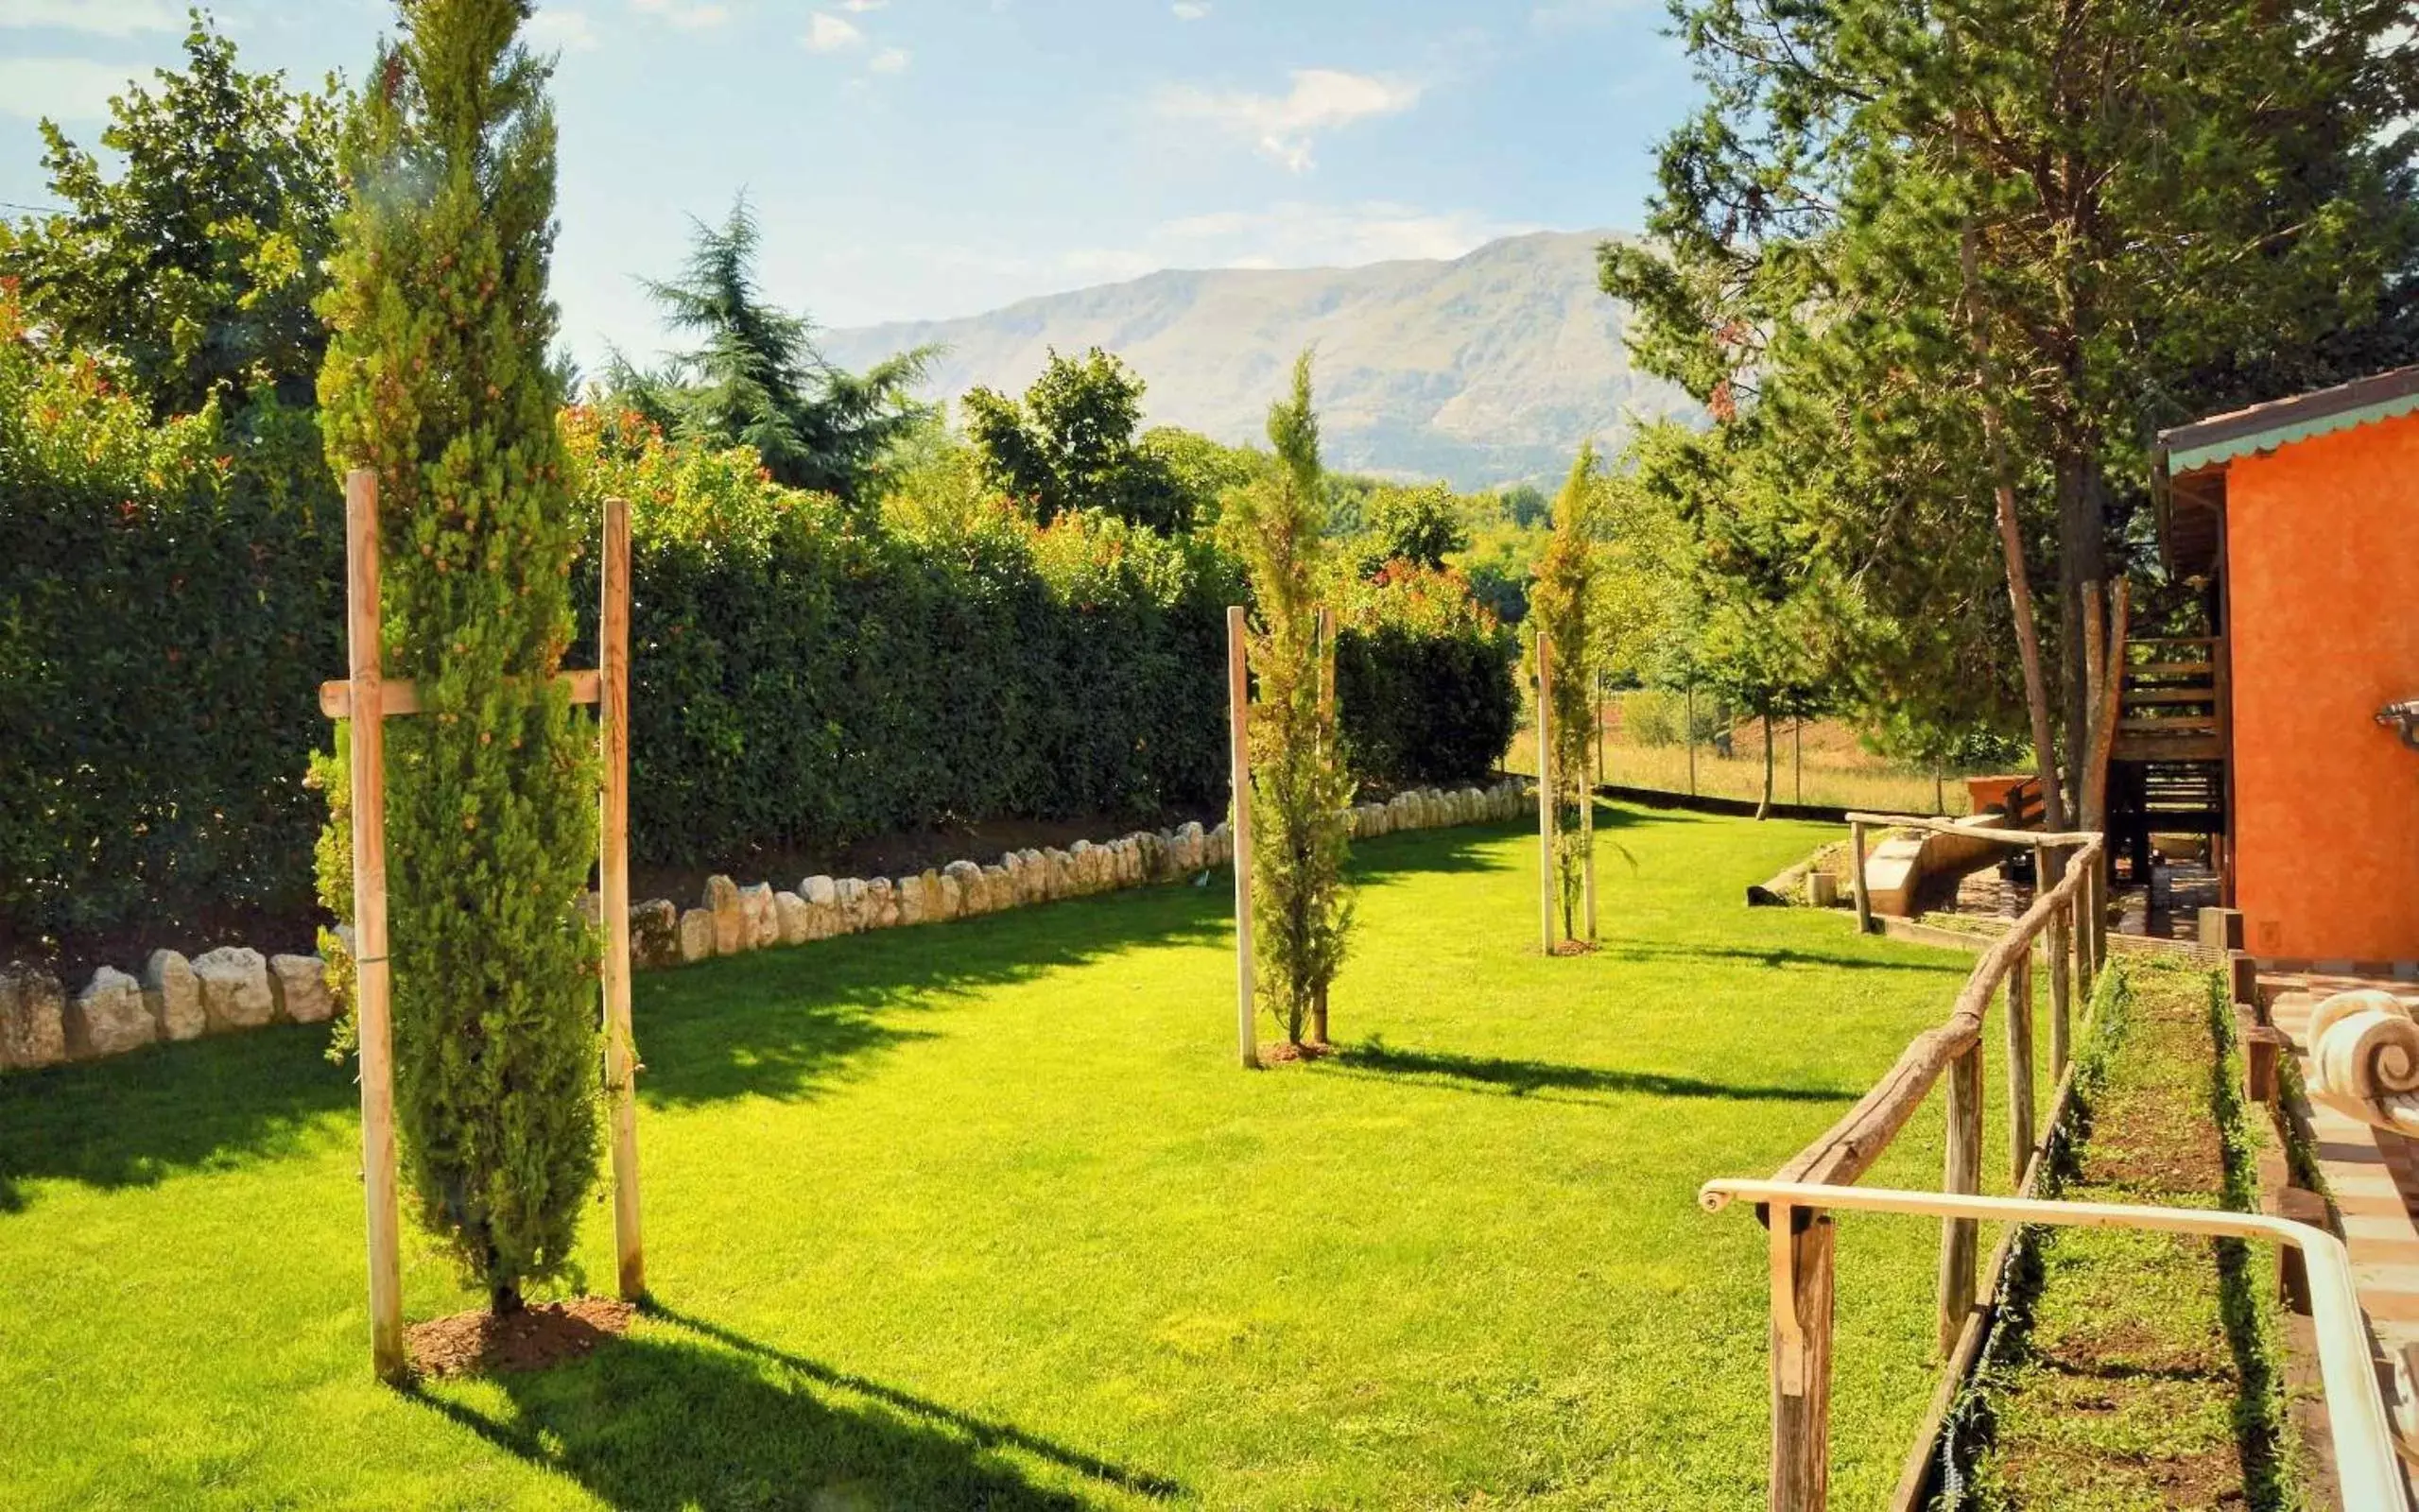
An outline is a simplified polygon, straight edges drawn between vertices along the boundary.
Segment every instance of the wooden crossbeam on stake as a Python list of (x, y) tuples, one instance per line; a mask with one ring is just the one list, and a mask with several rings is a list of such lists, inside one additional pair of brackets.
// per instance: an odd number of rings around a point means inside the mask
[[(422, 713), (419, 690), (410, 680), (385, 681), (382, 667), (377, 480), (373, 472), (355, 468), (346, 476), (348, 677), (320, 686), (322, 713), (350, 722), (355, 996), (373, 1367), (380, 1379), (400, 1383), (408, 1374), (401, 1312), (399, 1181), (393, 1103), (391, 983), (388, 931), (385, 837), (384, 720)], [(611, 499), (606, 505), (600, 670), (560, 673), (572, 702), (600, 704), (600, 903), (609, 946), (603, 966), (606, 1081), (610, 1095), (619, 1280), (624, 1297), (634, 1300), (645, 1294), (640, 1243), (634, 1095), (635, 1057), (631, 1035), (627, 850), (628, 775), (629, 542), (627, 505)], [(375, 711), (376, 717), (354, 718), (355, 711)]]

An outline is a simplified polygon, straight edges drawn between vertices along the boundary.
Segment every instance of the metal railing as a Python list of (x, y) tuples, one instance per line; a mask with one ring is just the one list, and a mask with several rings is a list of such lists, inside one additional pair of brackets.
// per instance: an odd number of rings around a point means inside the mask
[[(1855, 1211), (2060, 1227), (2097, 1227), (2272, 1241), (2298, 1249), (2304, 1257), (2341, 1505), (2353, 1512), (2410, 1512), (2386, 1407), (2371, 1355), (2347, 1249), (2332, 1233), (2290, 1219), (2226, 1211), (2087, 1203), (1751, 1179), (1716, 1179), (1701, 1188), (1700, 1202), (1711, 1212), (1740, 1199), (1760, 1205), (1771, 1227), (1776, 1379), (1788, 1361), (1801, 1375), (1813, 1361), (1805, 1331), (1804, 1283), (1796, 1268), (1804, 1228), (1793, 1215)], [(1826, 1277), (1822, 1300), (1827, 1334), (1829, 1295)]]

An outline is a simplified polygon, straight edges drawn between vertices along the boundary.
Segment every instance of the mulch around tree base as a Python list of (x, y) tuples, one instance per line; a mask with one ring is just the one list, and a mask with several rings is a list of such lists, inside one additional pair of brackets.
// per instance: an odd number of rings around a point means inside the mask
[(423, 1375), (437, 1378), (540, 1369), (591, 1353), (601, 1343), (627, 1332), (637, 1310), (628, 1302), (582, 1297), (566, 1302), (533, 1304), (502, 1318), (482, 1309), (412, 1325), (406, 1332), (406, 1351), (415, 1368)]
[(1551, 954), (1556, 956), (1575, 956), (1595, 953), (1600, 948), (1596, 941), (1567, 940), (1556, 942)]
[(1287, 1040), (1259, 1049), (1258, 1057), (1263, 1066), (1321, 1058), (1334, 1054), (1334, 1047), (1326, 1043), (1314, 1041), (1296, 1045)]

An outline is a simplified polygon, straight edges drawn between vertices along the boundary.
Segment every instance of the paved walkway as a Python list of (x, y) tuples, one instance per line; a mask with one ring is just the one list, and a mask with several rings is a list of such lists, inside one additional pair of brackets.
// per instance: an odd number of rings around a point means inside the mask
[[(2396, 1424), (2407, 1435), (2419, 1430), (2419, 1383), (2414, 1383), (2412, 1351), (2419, 1350), (2419, 1142), (2375, 1127), (2324, 1106), (2310, 1105), (2315, 1148), (2348, 1249), (2361, 1302), (2381, 1357), (2392, 1371)], [(2408, 1007), (2419, 1011), (2419, 984), (2343, 977), (2262, 974), (2263, 996), (2272, 989), (2272, 1022), (2289, 1038), (2307, 1082), (2311, 1075), (2307, 1028), (2313, 1007), (2338, 991), (2372, 987), (2393, 992)]]

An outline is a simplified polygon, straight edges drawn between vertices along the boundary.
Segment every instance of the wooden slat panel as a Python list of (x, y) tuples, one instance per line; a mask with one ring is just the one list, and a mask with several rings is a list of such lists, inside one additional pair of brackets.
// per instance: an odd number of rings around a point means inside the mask
[(2205, 685), (2199, 687), (2167, 687), (2128, 689), (2122, 696), (2124, 704), (2129, 707), (2164, 705), (2215, 704), (2218, 696), (2216, 688)]
[(2194, 678), (2208, 678), (2214, 675), (2214, 663), (2207, 662), (2156, 662), (2133, 664), (2127, 668), (2129, 677)]
[[(389, 717), (420, 713), (422, 706), (416, 683), (409, 679), (391, 679), (382, 682), (380, 701), (383, 713)], [(332, 719), (351, 719), (353, 699), (351, 681), (338, 679), (322, 682), (320, 691), (320, 703), (323, 715)], [(571, 702), (579, 706), (599, 702), (600, 677), (593, 668), (562, 672), (558, 678), (569, 686)]]

